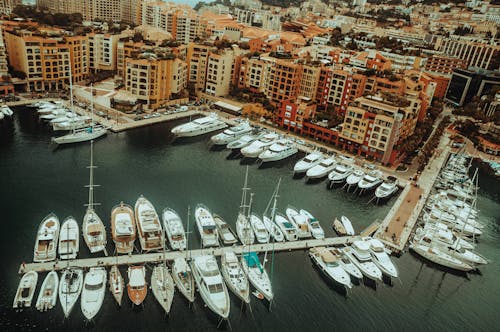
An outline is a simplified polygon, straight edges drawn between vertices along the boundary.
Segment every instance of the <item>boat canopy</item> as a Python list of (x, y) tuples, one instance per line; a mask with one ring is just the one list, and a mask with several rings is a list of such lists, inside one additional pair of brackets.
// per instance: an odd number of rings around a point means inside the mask
[(262, 273), (262, 266), (260, 263), (258, 256), (256, 252), (251, 252), (249, 253), (243, 254), (243, 256), (247, 264), (247, 266), (251, 268), (258, 267)]
[(141, 268), (132, 268), (130, 269), (129, 278), (129, 283), (131, 287), (138, 287), (145, 286), (145, 275), (144, 267), (139, 267)]
[(320, 253), (321, 257), (324, 262), (328, 264), (329, 263), (333, 263), (337, 261), (337, 259), (330, 251), (325, 248), (323, 248), (323, 249)]
[(290, 228), (294, 228), (294, 227), (291, 223), (287, 221), (288, 222), (283, 222), (284, 227), (288, 229)]
[(86, 284), (92, 286), (96, 286), (102, 284), (103, 280), (103, 278), (102, 274), (96, 271), (91, 273), (90, 273), (87, 279), (86, 280)]

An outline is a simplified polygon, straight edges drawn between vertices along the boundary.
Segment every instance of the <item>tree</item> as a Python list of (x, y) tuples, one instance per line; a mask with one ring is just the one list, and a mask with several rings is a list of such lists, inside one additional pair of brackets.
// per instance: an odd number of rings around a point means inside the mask
[(135, 32), (133, 37), (132, 38), (133, 41), (137, 43), (138, 42), (139, 42), (143, 41), (143, 37), (141, 33), (139, 32)]

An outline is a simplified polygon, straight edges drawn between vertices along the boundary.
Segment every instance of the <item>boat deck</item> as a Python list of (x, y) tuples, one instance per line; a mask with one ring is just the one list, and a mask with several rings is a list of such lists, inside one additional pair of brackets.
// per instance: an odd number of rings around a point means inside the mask
[[(319, 240), (315, 239), (310, 239), (298, 241), (262, 244), (256, 244), (248, 246), (238, 245), (228, 247), (197, 249), (191, 250), (188, 256), (193, 257), (207, 254), (211, 254), (216, 256), (220, 256), (225, 252), (230, 250), (238, 254), (250, 251), (258, 252), (273, 251), (281, 251), (302, 250), (320, 246), (338, 246), (350, 244), (360, 237), (357, 236), (347, 236), (343, 237), (331, 237)], [(80, 259), (70, 260), (69, 265), (75, 267), (88, 268), (98, 266), (127, 265), (161, 262), (164, 260), (171, 261), (177, 258), (186, 256), (186, 251), (168, 251), (163, 254), (162, 252), (128, 255), (86, 258)], [(60, 260), (56, 262), (35, 263), (21, 264), (19, 269), (19, 273), (25, 273), (30, 271), (43, 272), (54, 270), (61, 270), (67, 268), (69, 262)]]

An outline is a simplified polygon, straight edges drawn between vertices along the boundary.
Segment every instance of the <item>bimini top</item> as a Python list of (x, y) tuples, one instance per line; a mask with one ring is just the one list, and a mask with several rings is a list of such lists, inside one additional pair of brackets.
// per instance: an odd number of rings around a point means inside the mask
[(251, 252), (249, 253), (243, 254), (243, 256), (247, 264), (247, 266), (251, 268), (258, 267), (262, 273), (262, 266), (256, 253), (255, 252)]

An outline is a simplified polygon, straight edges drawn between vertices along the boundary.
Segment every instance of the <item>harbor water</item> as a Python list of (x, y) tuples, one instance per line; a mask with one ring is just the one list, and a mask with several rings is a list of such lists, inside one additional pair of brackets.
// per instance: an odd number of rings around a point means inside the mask
[[(275, 300), (270, 312), (265, 303), (253, 297), (250, 311), (231, 295), (230, 327), (224, 323), (220, 330), (248, 331), (417, 330), (489, 331), (499, 327), (500, 298), (497, 293), (500, 268), (499, 190), (497, 180), (480, 173), (478, 204), (480, 221), (487, 225), (477, 250), (492, 261), (479, 272), (466, 275), (456, 274), (425, 262), (410, 252), (394, 260), (400, 271), (400, 280), (374, 285), (356, 285), (346, 294), (326, 281), (313, 265), (305, 251), (275, 253), (274, 260), (269, 252), (266, 268), (272, 271)], [(50, 143), (52, 133), (29, 108), (20, 108), (12, 119), (0, 122), (0, 222), (2, 228), (0, 246), (2, 267), (0, 273), (0, 331), (72, 330), (77, 331), (199, 331), (216, 330), (217, 323), (198, 295), (192, 307), (176, 292), (170, 315), (165, 316), (150, 290), (143, 307), (134, 309), (125, 297), (121, 309), (117, 306), (107, 290), (103, 306), (92, 323), (85, 322), (78, 302), (67, 321), (59, 305), (46, 313), (40, 313), (33, 307), (20, 313), (12, 310), (12, 303), (20, 277), (18, 269), (21, 262), (32, 262), (36, 230), (41, 220), (50, 212), (55, 212), (61, 221), (71, 214), (81, 224), (88, 195), (87, 191), (90, 144), (80, 144), (55, 148)], [(102, 204), (96, 208), (108, 230), (108, 253), (113, 254), (109, 220), (112, 207), (122, 201), (133, 205), (140, 194), (148, 198), (160, 213), (166, 206), (175, 209), (186, 220), (188, 205), (194, 210), (197, 203), (203, 203), (234, 226), (238, 211), (246, 165), (239, 159), (230, 159), (228, 150), (210, 151), (207, 136), (174, 141), (169, 129), (180, 122), (161, 124), (106, 136), (94, 143), (95, 183), (102, 185), (95, 190), (95, 200)], [(370, 196), (361, 197), (339, 189), (327, 190), (325, 182), (306, 184), (304, 179), (293, 179), (291, 168), (300, 155), (291, 160), (259, 168), (257, 164), (249, 164), (249, 185), (255, 194), (253, 211), (263, 213), (280, 176), (282, 178), (278, 208), (282, 213), (288, 204), (308, 210), (320, 220), (327, 236), (335, 236), (330, 224), (336, 216), (347, 215), (358, 232), (387, 214), (395, 198), (380, 207), (369, 203)], [(191, 217), (190, 248), (200, 248), (199, 237)], [(91, 257), (81, 238), (79, 257)], [(40, 274), (34, 300), (35, 301), (45, 274)]]

